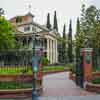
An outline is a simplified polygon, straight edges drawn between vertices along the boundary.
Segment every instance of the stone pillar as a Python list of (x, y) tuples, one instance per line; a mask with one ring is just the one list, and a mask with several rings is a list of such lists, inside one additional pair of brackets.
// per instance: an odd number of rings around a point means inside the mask
[(91, 48), (85, 48), (81, 49), (81, 54), (83, 57), (83, 76), (84, 74), (83, 78), (84, 76), (84, 81), (91, 81), (92, 77), (92, 62), (93, 64), (92, 59), (93, 49)]

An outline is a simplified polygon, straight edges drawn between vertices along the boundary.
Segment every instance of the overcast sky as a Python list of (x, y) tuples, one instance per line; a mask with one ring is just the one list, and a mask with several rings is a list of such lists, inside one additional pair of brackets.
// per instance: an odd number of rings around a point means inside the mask
[(21, 15), (25, 14), (29, 11), (28, 6), (29, 5), (31, 5), (32, 6), (31, 11), (35, 16), (34, 20), (39, 23), (42, 24), (46, 24), (47, 13), (49, 12), (51, 15), (51, 24), (53, 24), (53, 18), (54, 12), (56, 9), (57, 13), (59, 27), (59, 31), (62, 32), (63, 28), (63, 24), (65, 23), (66, 25), (66, 29), (67, 33), (68, 31), (69, 20), (72, 19), (73, 31), (75, 33), (76, 26), (75, 28), (76, 22), (76, 18), (81, 15), (80, 14), (81, 6), (83, 2), (87, 5), (93, 4), (97, 6), (99, 9), (100, 5), (100, 0), (0, 0), (0, 7), (2, 7), (5, 11), (6, 18), (8, 18), (8, 19), (12, 17), (17, 15)]

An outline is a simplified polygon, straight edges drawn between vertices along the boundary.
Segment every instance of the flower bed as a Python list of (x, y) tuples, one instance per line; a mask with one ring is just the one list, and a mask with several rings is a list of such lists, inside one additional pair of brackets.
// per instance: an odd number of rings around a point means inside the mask
[(85, 89), (88, 91), (93, 92), (100, 93), (100, 84), (87, 83)]
[(0, 82), (8, 82), (12, 81), (21, 82), (32, 82), (33, 77), (34, 76), (30, 75), (25, 74), (27, 75), (24, 74), (22, 75), (0, 75)]

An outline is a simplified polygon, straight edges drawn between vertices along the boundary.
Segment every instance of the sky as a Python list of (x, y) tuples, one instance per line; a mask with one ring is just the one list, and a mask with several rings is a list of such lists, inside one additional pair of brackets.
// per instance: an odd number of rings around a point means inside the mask
[[(9, 19), (17, 15), (23, 15), (27, 13), (29, 12), (27, 11), (31, 11), (31, 13), (35, 15), (34, 21), (35, 21), (40, 24), (43, 25), (47, 24), (46, 23), (47, 15), (48, 11), (50, 14), (51, 23), (53, 26), (53, 20), (54, 12), (56, 9), (57, 13), (57, 17), (59, 30), (60, 34), (63, 30), (63, 25), (66, 24), (66, 33), (68, 33), (69, 23), (70, 18), (72, 21), (72, 26), (73, 32), (75, 35), (76, 24), (76, 20), (78, 16), (79, 18), (81, 11), (81, 6), (84, 2), (86, 5), (86, 6), (93, 5), (97, 6), (99, 9), (100, 4), (100, 0), (0, 0), (0, 8), (3, 8), (5, 11), (5, 15), (7, 19)], [(31, 9), (29, 9), (29, 5), (31, 5)]]

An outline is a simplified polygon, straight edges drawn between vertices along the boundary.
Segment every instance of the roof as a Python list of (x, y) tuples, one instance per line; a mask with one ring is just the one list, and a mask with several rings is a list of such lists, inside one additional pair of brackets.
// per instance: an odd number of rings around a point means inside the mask
[(26, 16), (30, 16), (35, 17), (31, 12), (28, 12), (26, 15)]

